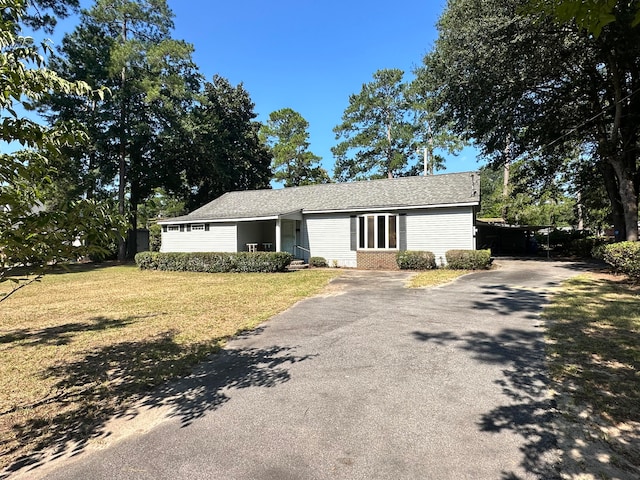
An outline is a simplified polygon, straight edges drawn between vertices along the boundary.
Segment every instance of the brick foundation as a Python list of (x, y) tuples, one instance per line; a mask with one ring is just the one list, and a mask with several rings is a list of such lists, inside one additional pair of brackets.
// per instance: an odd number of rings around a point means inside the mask
[(396, 251), (357, 251), (357, 268), (361, 269), (376, 270), (399, 270), (396, 260)]

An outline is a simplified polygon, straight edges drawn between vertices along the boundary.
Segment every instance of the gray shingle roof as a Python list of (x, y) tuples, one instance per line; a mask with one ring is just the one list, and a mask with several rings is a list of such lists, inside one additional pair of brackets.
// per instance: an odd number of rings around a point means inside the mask
[(406, 177), (344, 183), (338, 183), (274, 189), (229, 192), (185, 216), (163, 220), (163, 223), (193, 221), (235, 219), (278, 216), (297, 211), (307, 212), (352, 210), (356, 211), (385, 208), (396, 209), (405, 207), (479, 203), (479, 174), (475, 172), (467, 172), (426, 176)]

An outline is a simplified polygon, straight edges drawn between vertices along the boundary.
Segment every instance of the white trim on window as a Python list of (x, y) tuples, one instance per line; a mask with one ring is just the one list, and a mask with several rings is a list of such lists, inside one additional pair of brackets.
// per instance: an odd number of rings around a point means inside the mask
[[(362, 250), (399, 250), (399, 225), (398, 214), (392, 213), (371, 213), (358, 216), (357, 227), (357, 249)], [(390, 218), (395, 224), (394, 235), (390, 237)], [(379, 227), (382, 222), (385, 230), (381, 241)], [(379, 221), (380, 218), (384, 218), (384, 222)], [(372, 232), (372, 238), (369, 237)], [(370, 231), (372, 226), (373, 232)]]
[(205, 225), (203, 224), (192, 224), (191, 227), (191, 231), (205, 231)]
[(167, 231), (170, 232), (179, 232), (180, 230), (180, 226), (178, 225), (168, 225), (167, 227)]

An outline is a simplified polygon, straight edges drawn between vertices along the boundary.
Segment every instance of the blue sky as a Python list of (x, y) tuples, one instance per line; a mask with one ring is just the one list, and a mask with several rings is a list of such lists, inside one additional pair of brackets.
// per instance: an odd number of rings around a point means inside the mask
[[(371, 81), (374, 71), (385, 68), (399, 68), (405, 71), (406, 79), (412, 78), (412, 71), (432, 47), (437, 35), (435, 25), (447, 0), (396, 0), (392, 2), (348, 0), (236, 0), (232, 2), (204, 0), (167, 0), (175, 15), (174, 37), (192, 43), (195, 49), (194, 60), (207, 80), (217, 73), (234, 84), (242, 83), (254, 102), (258, 120), (265, 121), (272, 111), (287, 107), (297, 110), (310, 124), (310, 150), (323, 158), (323, 164), (332, 174), (334, 161), (330, 149), (336, 142), (332, 128), (340, 122), (350, 94), (359, 93), (363, 83)], [(478, 168), (475, 151), (469, 147), (457, 156), (447, 158), (446, 172), (472, 170)], [(60, 25), (53, 39), (55, 44), (63, 32), (73, 29), (75, 19), (68, 19)], [(93, 2), (83, 0), (83, 7)]]

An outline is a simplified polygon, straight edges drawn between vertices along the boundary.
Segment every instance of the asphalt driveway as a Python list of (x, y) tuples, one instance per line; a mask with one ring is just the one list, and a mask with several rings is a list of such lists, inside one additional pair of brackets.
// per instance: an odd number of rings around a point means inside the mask
[(111, 424), (112, 432), (74, 459), (64, 461), (47, 474), (49, 479), (466, 479), (506, 479), (554, 478), (558, 455), (552, 421), (552, 401), (547, 397), (540, 309), (550, 292), (562, 280), (580, 272), (579, 264), (536, 261), (506, 261), (500, 270), (471, 274), (443, 287), (416, 290), (404, 288), (409, 274), (353, 271), (334, 281), (325, 295), (302, 301), (258, 330), (231, 342), (226, 350), (198, 369), (192, 377), (159, 390), (135, 411)]

